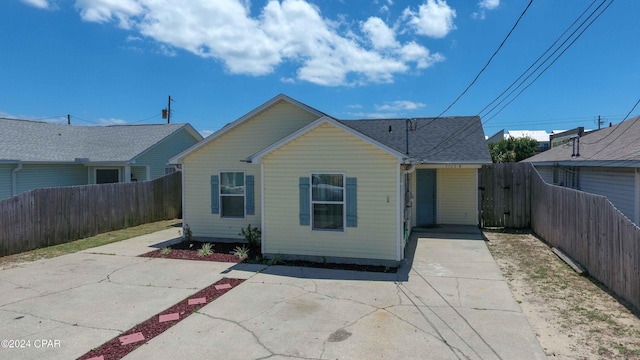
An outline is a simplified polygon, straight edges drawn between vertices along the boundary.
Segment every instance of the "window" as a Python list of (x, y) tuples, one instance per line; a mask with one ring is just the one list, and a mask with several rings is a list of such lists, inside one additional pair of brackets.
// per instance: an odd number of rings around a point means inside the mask
[(580, 190), (579, 173), (579, 167), (553, 167), (553, 184), (556, 185)]
[(97, 169), (95, 170), (96, 180), (96, 184), (115, 183), (119, 182), (120, 174), (119, 176), (120, 172), (119, 169)]
[(243, 172), (222, 172), (220, 175), (220, 193), (221, 217), (242, 218), (245, 216), (245, 177)]
[(345, 191), (344, 186), (344, 176), (340, 174), (312, 174), (311, 178), (312, 180), (311, 202), (312, 212), (312, 230), (335, 230), (340, 231), (344, 230), (344, 209), (345, 205), (344, 196)]

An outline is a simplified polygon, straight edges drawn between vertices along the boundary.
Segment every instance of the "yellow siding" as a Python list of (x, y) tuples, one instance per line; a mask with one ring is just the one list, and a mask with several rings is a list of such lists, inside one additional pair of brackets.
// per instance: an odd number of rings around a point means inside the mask
[[(240, 229), (248, 225), (259, 226), (261, 221), (260, 165), (243, 163), (242, 160), (312, 122), (318, 117), (286, 102), (282, 101), (278, 103), (192, 153), (185, 158), (183, 163), (184, 189), (184, 200), (183, 217), (185, 224), (189, 225), (195, 237), (208, 237), (239, 238)], [(211, 175), (217, 175), (221, 171), (245, 171), (246, 175), (255, 175), (255, 215), (248, 216), (244, 219), (222, 219), (219, 214), (211, 214), (211, 200), (210, 179)]]
[(455, 224), (478, 225), (477, 212), (477, 169), (437, 169), (437, 222), (440, 224)]
[[(265, 195), (265, 213), (263, 231), (265, 253), (363, 258), (374, 259), (396, 260), (397, 228), (397, 182), (399, 165), (394, 157), (330, 124), (324, 124), (276, 150), (263, 158)], [(312, 231), (310, 226), (299, 226), (299, 178), (308, 176), (313, 172), (342, 173), (347, 177), (357, 177), (358, 227), (345, 227), (345, 232)]]

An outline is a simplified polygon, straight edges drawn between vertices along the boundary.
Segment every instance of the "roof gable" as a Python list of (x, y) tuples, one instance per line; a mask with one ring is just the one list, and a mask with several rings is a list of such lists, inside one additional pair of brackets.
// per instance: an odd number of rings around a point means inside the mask
[(270, 108), (283, 101), (295, 106), (318, 117), (327, 115), (311, 107), (283, 94), (279, 94), (253, 110), (234, 121), (226, 125), (198, 143), (172, 158), (169, 162), (175, 164), (181, 163), (184, 158), (190, 154), (200, 149), (220, 137), (257, 116)]
[(264, 149), (246, 158), (250, 162), (259, 163), (263, 157), (282, 147), (300, 137), (311, 132), (324, 124), (329, 124), (342, 130), (352, 135), (360, 140), (370, 144), (395, 157), (400, 161), (404, 158), (403, 154), (355, 130), (328, 116), (324, 116), (306, 126)]
[(129, 161), (176, 132), (185, 129), (198, 141), (202, 137), (188, 124), (125, 125), (101, 126), (75, 126), (23, 120), (0, 119), (0, 160), (11, 160), (27, 162), (60, 163), (74, 162), (78, 159), (87, 159), (91, 162), (122, 162)]

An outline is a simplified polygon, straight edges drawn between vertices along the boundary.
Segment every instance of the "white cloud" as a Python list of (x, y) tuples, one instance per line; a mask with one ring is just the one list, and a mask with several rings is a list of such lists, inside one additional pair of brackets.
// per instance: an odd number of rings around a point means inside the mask
[(426, 106), (424, 103), (414, 102), (406, 100), (399, 100), (393, 102), (382, 105), (376, 105), (375, 107), (377, 111), (402, 111), (415, 110)]
[(478, 11), (472, 14), (472, 18), (477, 19), (484, 20), (486, 17), (486, 11), (489, 10), (493, 10), (500, 6), (500, 0), (480, 0), (477, 5), (479, 9)]
[(124, 125), (128, 122), (122, 119), (112, 118), (109, 118), (105, 119), (98, 119), (98, 124), (101, 125)]
[(421, 46), (414, 42), (410, 42), (401, 48), (399, 52), (404, 60), (408, 62), (415, 62), (418, 69), (424, 69), (429, 67), (438, 62), (444, 61), (445, 57), (439, 53), (431, 55), (429, 50), (426, 48)]
[(492, 10), (496, 8), (500, 5), (500, 0), (481, 0), (480, 2), (479, 0), (478, 6), (483, 9)]
[(214, 133), (214, 131), (213, 130), (203, 129), (204, 130), (200, 130), (199, 132), (202, 137), (205, 138)]
[(397, 47), (398, 45), (395, 36), (395, 32), (385, 24), (383, 20), (379, 18), (375, 17), (370, 17), (367, 21), (362, 24), (362, 29), (364, 33), (368, 36), (372, 43), (375, 49), (380, 49)]
[(20, 0), (24, 3), (31, 6), (42, 9), (48, 9), (52, 7), (48, 0)]
[[(431, 54), (429, 50), (412, 39), (399, 41), (396, 34), (409, 35), (400, 29), (389, 27), (381, 18), (371, 17), (354, 28), (345, 19), (331, 20), (323, 17), (319, 8), (306, 0), (268, 0), (262, 9), (252, 11), (250, 0), (191, 0), (186, 2), (175, 0), (76, 0), (76, 6), (84, 22), (113, 23), (122, 28), (131, 30), (160, 43), (161, 52), (174, 57), (177, 49), (183, 49), (202, 57), (220, 60), (229, 73), (258, 76), (273, 73), (280, 65), (294, 66), (295, 79), (283, 75), (286, 82), (296, 80), (329, 86), (392, 82), (396, 75), (409, 72), (413, 68), (424, 69), (445, 58), (439, 54)], [(455, 12), (443, 0), (429, 0), (421, 6), (418, 14), (410, 13), (403, 17), (418, 34), (441, 38), (452, 29)], [(138, 35), (130, 35), (128, 41), (137, 40)], [(385, 0), (386, 5), (392, 5), (393, 1)]]
[(456, 16), (456, 12), (443, 0), (427, 0), (424, 4), (420, 5), (417, 13), (409, 8), (405, 9), (404, 16), (408, 20), (410, 24), (418, 34), (424, 35), (435, 38), (444, 38), (448, 33), (456, 28), (453, 21)]

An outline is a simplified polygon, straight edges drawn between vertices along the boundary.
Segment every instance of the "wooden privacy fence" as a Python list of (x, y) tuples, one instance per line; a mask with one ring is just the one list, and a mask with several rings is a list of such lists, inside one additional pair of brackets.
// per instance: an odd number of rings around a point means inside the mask
[(177, 172), (152, 181), (78, 186), (37, 189), (0, 201), (0, 257), (34, 249), (68, 242), (106, 232), (150, 222), (181, 217), (182, 196), (181, 185), (181, 173)]
[(531, 222), (530, 204), (531, 198), (530, 182), (532, 167), (530, 163), (499, 163), (501, 164), (483, 165), (479, 175), (479, 183), (480, 225), (485, 228), (492, 227), (523, 228), (530, 228)]
[(613, 206), (607, 197), (547, 184), (535, 170), (532, 176), (532, 204), (531, 214), (532, 230), (552, 246), (560, 249), (580, 264), (595, 278), (621, 297), (640, 310), (640, 229)]
[(560, 249), (585, 268), (590, 274), (619, 296), (640, 310), (640, 229), (619, 211), (614, 206), (606, 197), (558, 186), (547, 184), (530, 163), (506, 163), (483, 166), (479, 175), (481, 227), (531, 228), (533, 232), (552, 246)]

